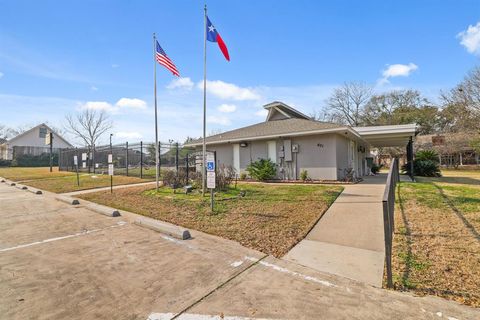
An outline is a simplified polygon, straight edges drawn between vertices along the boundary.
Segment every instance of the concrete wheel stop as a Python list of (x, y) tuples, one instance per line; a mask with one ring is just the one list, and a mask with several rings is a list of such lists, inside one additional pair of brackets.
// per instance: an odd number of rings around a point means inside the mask
[(138, 218), (133, 222), (137, 225), (156, 231), (175, 238), (182, 240), (186, 240), (191, 238), (191, 234), (190, 234), (189, 230), (183, 228), (169, 223), (148, 218), (142, 217), (143, 218)]

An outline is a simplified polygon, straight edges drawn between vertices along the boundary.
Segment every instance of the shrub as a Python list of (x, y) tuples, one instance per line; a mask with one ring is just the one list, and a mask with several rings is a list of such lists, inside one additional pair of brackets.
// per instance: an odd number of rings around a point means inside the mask
[(380, 170), (382, 166), (383, 165), (379, 165), (375, 163), (373, 163), (371, 168), (371, 172), (374, 174), (377, 174)]
[(235, 169), (231, 166), (226, 166), (222, 164), (219, 169), (218, 167), (217, 169), (216, 176), (216, 189), (220, 190), (224, 190), (227, 189), (235, 178), (236, 177), (236, 173)]
[(300, 174), (300, 178), (303, 182), (304, 181), (308, 180), (309, 176), (308, 178), (308, 171), (306, 170), (302, 170)]
[(441, 174), (438, 163), (435, 162), (430, 160), (414, 160), (414, 174), (418, 176), (434, 177), (438, 177), (442, 175)]
[[(413, 162), (413, 167), (414, 175), (418, 176), (435, 177), (441, 177), (441, 172), (440, 172), (438, 155), (435, 151), (431, 150), (422, 150), (415, 153), (415, 158)], [(402, 166), (402, 171), (410, 175), (410, 168), (409, 163)]]
[(419, 150), (415, 155), (415, 160), (422, 161), (431, 161), (435, 163), (438, 163), (439, 161), (439, 157), (437, 153), (433, 150)]
[[(27, 154), (21, 155), (16, 156), (14, 160), (11, 162), (11, 166), (26, 167), (45, 167), (50, 165), (50, 154), (48, 153), (42, 153), (41, 155), (37, 155), (37, 156)], [(58, 166), (58, 153), (53, 153), (53, 166)]]
[(0, 167), (7, 167), (11, 166), (12, 161), (10, 160), (6, 160), (0, 159)]
[(253, 162), (249, 165), (248, 165), (246, 170), (252, 178), (262, 181), (272, 179), (275, 177), (276, 173), (276, 165), (269, 159), (260, 159), (257, 161)]
[(247, 177), (247, 173), (246, 172), (242, 172), (241, 174), (240, 172), (240, 180), (245, 180)]
[(174, 188), (178, 188), (183, 186), (185, 182), (186, 176), (186, 174), (185, 170), (179, 170), (178, 173), (174, 170), (167, 170), (163, 171), (162, 179), (163, 183), (164, 186), (168, 186)]

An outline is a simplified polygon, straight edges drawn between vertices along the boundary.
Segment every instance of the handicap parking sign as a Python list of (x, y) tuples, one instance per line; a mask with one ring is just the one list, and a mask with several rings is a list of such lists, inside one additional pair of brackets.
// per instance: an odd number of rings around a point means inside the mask
[(215, 167), (214, 162), (207, 162), (207, 171), (214, 171), (215, 169)]

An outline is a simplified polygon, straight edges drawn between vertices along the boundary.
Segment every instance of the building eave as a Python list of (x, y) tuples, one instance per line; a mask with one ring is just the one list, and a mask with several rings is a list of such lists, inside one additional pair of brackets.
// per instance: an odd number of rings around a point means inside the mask
[[(253, 141), (273, 139), (289, 137), (308, 136), (318, 134), (338, 133), (347, 131), (359, 140), (367, 144), (369, 143), (363, 139), (356, 131), (349, 127), (338, 127), (336, 128), (331, 128), (325, 129), (304, 131), (285, 133), (284, 134), (266, 135), (251, 137), (218, 140), (216, 141), (206, 141), (206, 145), (213, 145), (235, 143)], [(201, 140), (200, 142), (192, 143), (185, 144), (186, 147), (193, 147), (200, 146), (203, 144)]]

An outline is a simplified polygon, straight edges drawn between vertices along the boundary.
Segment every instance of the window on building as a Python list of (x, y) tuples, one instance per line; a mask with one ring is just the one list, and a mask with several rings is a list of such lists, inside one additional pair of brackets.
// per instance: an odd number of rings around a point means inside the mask
[(39, 130), (39, 137), (41, 138), (45, 138), (47, 134), (47, 128), (45, 127), (40, 127)]

